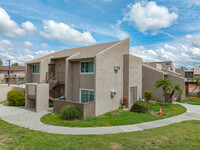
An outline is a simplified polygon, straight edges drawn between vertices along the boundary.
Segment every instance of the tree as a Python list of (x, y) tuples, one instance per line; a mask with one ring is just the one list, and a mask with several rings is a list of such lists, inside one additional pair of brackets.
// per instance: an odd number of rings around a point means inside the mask
[[(165, 98), (165, 102), (170, 103), (168, 102), (172, 102), (172, 98), (176, 90), (177, 91), (180, 93), (180, 99), (182, 94), (183, 94), (182, 88), (181, 90), (181, 85), (175, 85), (173, 81), (166, 79), (161, 79), (157, 81), (156, 80), (155, 87), (157, 88), (161, 88), (162, 86), (163, 91), (163, 95)], [(167, 95), (169, 94), (169, 99), (167, 99)]]
[(181, 97), (183, 93), (183, 89), (182, 91), (181, 86), (180, 84), (176, 85), (174, 84), (171, 89), (171, 92), (169, 98), (169, 99), (168, 103), (169, 101), (172, 102), (172, 98), (175, 92), (175, 91), (179, 92), (180, 97), (179, 98), (181, 101)]
[(165, 97), (165, 102), (168, 100), (166, 99), (169, 89), (173, 86), (173, 82), (171, 80), (165, 79), (159, 79), (161, 80), (157, 80), (155, 84), (156, 89), (157, 88), (161, 88), (162, 86), (163, 92), (163, 97)]
[(12, 66), (19, 66), (19, 64), (20, 63), (16, 62), (11, 65)]
[(3, 64), (3, 62), (0, 57), (0, 66), (4, 65)]

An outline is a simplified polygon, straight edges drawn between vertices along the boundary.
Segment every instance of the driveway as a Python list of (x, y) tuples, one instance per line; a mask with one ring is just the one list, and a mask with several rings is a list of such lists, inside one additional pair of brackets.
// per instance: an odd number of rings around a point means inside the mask
[(105, 127), (73, 127), (67, 127), (55, 126), (44, 124), (40, 121), (40, 118), (44, 115), (53, 111), (50, 108), (49, 111), (48, 111), (37, 113), (33, 110), (35, 109), (26, 109), (23, 107), (12, 107), (7, 105), (9, 104), (5, 103), (0, 105), (0, 119), (1, 119), (12, 124), (27, 128), (34, 130), (51, 133), (55, 134), (59, 134), (80, 135), (92, 135), (109, 134), (122, 133), (127, 132), (140, 131), (145, 129), (149, 129), (153, 128), (160, 127), (189, 120), (200, 120), (200, 106), (197, 105), (181, 104), (187, 108), (187, 112), (184, 113), (180, 115), (173, 117), (154, 121), (136, 124), (130, 125), (117, 126)]

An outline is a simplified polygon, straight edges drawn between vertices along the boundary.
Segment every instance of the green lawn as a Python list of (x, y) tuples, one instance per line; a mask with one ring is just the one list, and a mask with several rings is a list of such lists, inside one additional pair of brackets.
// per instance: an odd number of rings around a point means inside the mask
[(5, 100), (5, 101), (0, 102), (0, 104), (2, 104), (8, 101), (9, 100)]
[(187, 98), (189, 99), (185, 99), (180, 102), (185, 103), (186, 103), (194, 105), (200, 105), (200, 97), (199, 99), (198, 97), (196, 102), (196, 98)]
[[(123, 125), (134, 124), (151, 121), (165, 118), (170, 117), (184, 113), (186, 110), (186, 108), (178, 104), (168, 104), (168, 106), (164, 106), (163, 107), (161, 103), (157, 103), (155, 104), (151, 104), (150, 107), (150, 111), (146, 113), (135, 113), (119, 109), (115, 111), (107, 113), (98, 117), (94, 117), (88, 118), (84, 120), (68, 121), (62, 120), (60, 115), (58, 114), (51, 113), (46, 115), (41, 118), (41, 122), (46, 123), (44, 124), (49, 124), (57, 126), (79, 127), (87, 127), (106, 126), (114, 126)], [(163, 116), (158, 116), (158, 113), (160, 109), (161, 106), (163, 111)]]
[(116, 134), (108, 135), (86, 135), (80, 136), (51, 134), (27, 129), (10, 124), (0, 120), (0, 149), (5, 150), (14, 150), (18, 149), (23, 150), (81, 150), (111, 150), (115, 149), (120, 150), (140, 150), (147, 149), (145, 150), (153, 149), (166, 150), (164, 149), (173, 150), (179, 150), (177, 149), (186, 150), (190, 149), (195, 150), (199, 150), (200, 144), (200, 121), (188, 121), (171, 125), (158, 128), (141, 131), (125, 133)]

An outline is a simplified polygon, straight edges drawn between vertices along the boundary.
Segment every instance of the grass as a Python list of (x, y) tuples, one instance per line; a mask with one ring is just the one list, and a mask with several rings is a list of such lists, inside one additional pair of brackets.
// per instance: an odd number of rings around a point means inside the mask
[(0, 104), (2, 104), (8, 101), (9, 100), (5, 100), (5, 101), (0, 102)]
[(185, 103), (195, 105), (200, 105), (200, 97), (199, 99), (198, 97), (196, 102), (196, 98), (187, 98), (189, 99), (185, 99), (180, 102)]
[(172, 150), (183, 149), (181, 150), (188, 149), (199, 150), (200, 144), (200, 121), (188, 121), (175, 124), (158, 128), (150, 129), (141, 131), (125, 133), (116, 134), (108, 135), (84, 135), (80, 136), (70, 135), (63, 135), (51, 134), (43, 132), (31, 130), (13, 125), (0, 120), (0, 149), (7, 150), (13, 150), (17, 149), (24, 150), (28, 150), (32, 149), (37, 150), (90, 150), (100, 150), (98, 149), (107, 150), (111, 150), (115, 149), (120, 150), (124, 149), (129, 150), (135, 149), (136, 150), (143, 150), (156, 149), (163, 150), (168, 149)]
[[(49, 124), (57, 126), (79, 127), (91, 127), (110, 126), (114, 126), (123, 125), (134, 124), (151, 121), (161, 119), (178, 115), (183, 113), (186, 112), (186, 108), (178, 104), (168, 104), (168, 106), (164, 106), (163, 107), (161, 103), (157, 103), (155, 104), (151, 104), (150, 107), (150, 111), (146, 113), (135, 113), (119, 109), (115, 111), (109, 112), (105, 114), (98, 117), (94, 117), (88, 118), (84, 120), (66, 121), (61, 119), (61, 115), (52, 113), (46, 115), (41, 118), (41, 122), (46, 123), (44, 124)], [(163, 111), (163, 116), (158, 116), (158, 113), (160, 109), (161, 106)]]

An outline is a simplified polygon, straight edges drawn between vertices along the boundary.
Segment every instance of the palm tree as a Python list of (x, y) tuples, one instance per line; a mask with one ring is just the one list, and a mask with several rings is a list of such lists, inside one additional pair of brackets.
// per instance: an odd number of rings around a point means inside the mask
[(161, 80), (157, 80), (155, 84), (155, 87), (158, 88), (162, 87), (163, 91), (163, 96), (165, 97), (165, 102), (169, 100), (166, 99), (167, 97), (167, 95), (172, 88), (174, 84), (173, 81), (166, 79), (159, 79)]
[(182, 91), (181, 86), (180, 84), (176, 85), (174, 84), (171, 90), (170, 96), (169, 97), (169, 101), (167, 102), (172, 102), (172, 98), (175, 92), (175, 91), (179, 92), (180, 97), (179, 98), (181, 101), (181, 97), (183, 93), (183, 89)]

